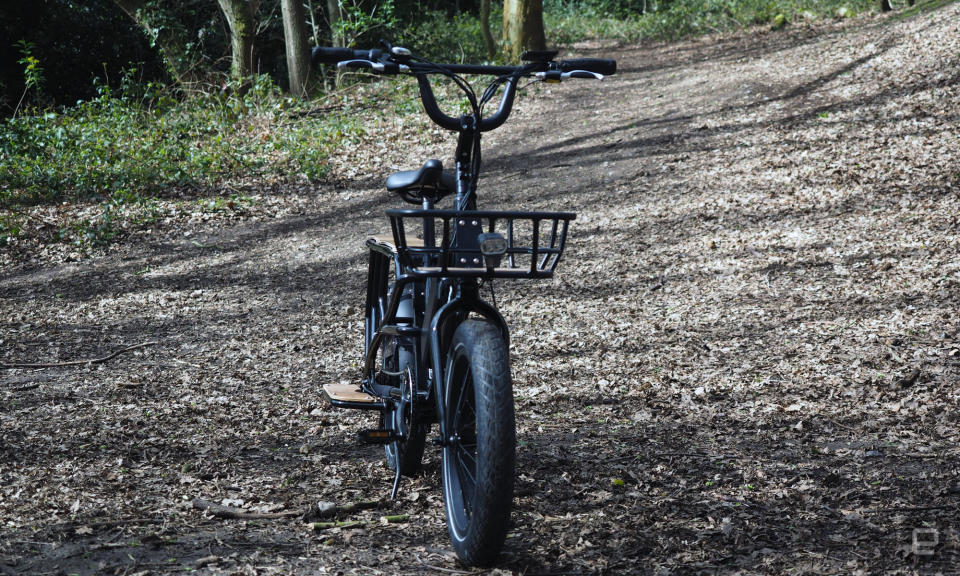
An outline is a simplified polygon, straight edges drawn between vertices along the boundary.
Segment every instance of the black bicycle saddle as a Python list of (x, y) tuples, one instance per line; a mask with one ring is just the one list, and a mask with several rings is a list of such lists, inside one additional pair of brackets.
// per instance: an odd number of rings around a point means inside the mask
[(453, 174), (443, 170), (442, 162), (434, 158), (425, 162), (423, 166), (416, 170), (403, 171), (392, 174), (388, 177), (386, 184), (387, 190), (398, 193), (405, 201), (416, 204), (421, 204), (424, 196), (432, 199), (438, 201), (448, 194), (456, 190), (456, 182)]

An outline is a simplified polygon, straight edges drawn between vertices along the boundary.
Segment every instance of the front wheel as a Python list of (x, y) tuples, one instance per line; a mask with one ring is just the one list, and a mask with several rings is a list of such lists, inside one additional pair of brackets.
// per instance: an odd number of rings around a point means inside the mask
[(448, 352), (444, 392), (445, 416), (449, 436), (444, 443), (442, 463), (444, 499), (449, 534), (458, 557), (467, 565), (488, 565), (494, 562), (502, 547), (508, 530), (513, 491), (515, 460), (515, 420), (508, 350), (502, 334), (492, 323), (476, 320), (466, 320), (456, 329)]

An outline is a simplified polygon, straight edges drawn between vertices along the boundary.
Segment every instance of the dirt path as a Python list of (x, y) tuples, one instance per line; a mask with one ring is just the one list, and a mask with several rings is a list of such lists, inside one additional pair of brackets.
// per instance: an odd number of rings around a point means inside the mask
[[(571, 83), (529, 96), (508, 128), (488, 138), (485, 205), (576, 210), (578, 215), (569, 252), (555, 280), (499, 287), (498, 300), (511, 327), (519, 432), (516, 511), (500, 574), (687, 573), (960, 573), (960, 406), (960, 187), (958, 121), (960, 94), (960, 4), (914, 18), (892, 18), (617, 51), (622, 73), (603, 84)], [(320, 383), (355, 378), (360, 350), (364, 234), (380, 229), (382, 209), (392, 205), (372, 174), (358, 174), (342, 188), (315, 190), (291, 187), (266, 192), (258, 217), (234, 224), (194, 222), (142, 233), (110, 254), (68, 265), (26, 265), (4, 271), (0, 284), (0, 362), (49, 362), (101, 357), (130, 345), (156, 342), (97, 365), (0, 371), (0, 574), (145, 574), (191, 570), (216, 574), (413, 574), (457, 571), (444, 528), (436, 452), (428, 455), (424, 475), (405, 484), (402, 500), (350, 516), (365, 526), (314, 533), (301, 519), (227, 520), (207, 517), (190, 505), (195, 497), (266, 513), (305, 509), (322, 500), (343, 503), (387, 497), (391, 478), (377, 449), (358, 447), (352, 438), (368, 419), (330, 410), (317, 396)], [(406, 524), (381, 523), (385, 514), (410, 514)]]

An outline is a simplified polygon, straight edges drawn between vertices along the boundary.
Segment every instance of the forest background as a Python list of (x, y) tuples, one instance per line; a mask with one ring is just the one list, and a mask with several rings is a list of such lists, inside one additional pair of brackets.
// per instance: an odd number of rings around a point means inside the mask
[[(357, 98), (355, 91), (364, 81), (323, 70), (308, 71), (302, 90), (290, 91), (290, 57), (285, 57), (284, 12), (281, 0), (190, 0), (182, 3), (157, 0), (44, 0), (0, 5), (0, 246), (10, 249), (1, 260), (12, 261), (37, 244), (68, 243), (82, 254), (122, 237), (128, 229), (149, 224), (156, 216), (156, 199), (163, 195), (190, 195), (245, 178), (322, 180), (328, 172), (330, 152), (362, 130), (353, 114), (357, 107), (373, 106), (370, 96)], [(506, 6), (535, 4), (550, 47), (569, 48), (590, 39), (607, 39), (611, 45), (674, 39), (752, 26), (778, 30), (795, 23), (846, 18), (890, 7), (874, 0), (547, 0), (540, 2), (510, 0)], [(299, 8), (300, 39), (310, 45), (376, 46), (382, 37), (431, 59), (479, 62), (511, 60), (509, 38), (503, 40), (503, 2), (424, 0), (311, 0), (288, 3)], [(402, 97), (395, 109), (414, 115), (420, 108), (409, 85), (394, 85)], [(235, 19), (244, 12), (251, 27), (244, 47), (230, 46), (240, 29)], [(491, 35), (485, 43), (483, 11), (486, 7)], [(48, 207), (47, 214), (36, 214), (38, 205)]]

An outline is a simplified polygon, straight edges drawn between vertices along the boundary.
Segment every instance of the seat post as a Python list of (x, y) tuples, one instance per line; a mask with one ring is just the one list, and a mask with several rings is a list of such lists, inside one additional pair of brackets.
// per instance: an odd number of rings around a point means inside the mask
[[(424, 246), (429, 248), (436, 246), (435, 241), (435, 236), (434, 219), (429, 217), (423, 217), (423, 236)], [(422, 206), (424, 210), (432, 210), (434, 207), (434, 201), (432, 197), (425, 195), (422, 198)]]

